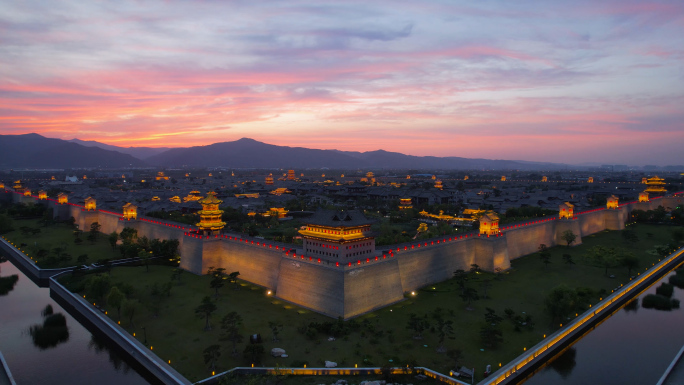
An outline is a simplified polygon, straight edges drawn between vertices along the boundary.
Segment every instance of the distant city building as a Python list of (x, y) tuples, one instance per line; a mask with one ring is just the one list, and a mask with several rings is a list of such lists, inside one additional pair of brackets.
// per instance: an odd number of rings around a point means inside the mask
[(165, 176), (164, 172), (160, 171), (161, 172), (158, 172), (155, 178), (156, 181), (164, 180), (168, 180), (170, 178), (167, 176)]
[(401, 198), (400, 200), (399, 209), (401, 210), (405, 210), (413, 208), (412, 203), (412, 199), (410, 198)]

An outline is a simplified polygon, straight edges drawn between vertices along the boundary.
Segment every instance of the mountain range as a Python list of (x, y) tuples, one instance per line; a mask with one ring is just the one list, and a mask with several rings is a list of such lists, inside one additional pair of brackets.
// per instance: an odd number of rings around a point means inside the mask
[(381, 150), (365, 152), (357, 152), (313, 149), (273, 145), (246, 138), (235, 141), (215, 143), (210, 145), (180, 148), (118, 147), (97, 142), (74, 139), (68, 141), (44, 137), (37, 134), (0, 135), (0, 167), (69, 168), (88, 168), (95, 167), (112, 168), (135, 167), (222, 167), (245, 168), (316, 168), (349, 169), (355, 168), (370, 169), (506, 169), (528, 170), (565, 169), (566, 165), (560, 164), (505, 160), (476, 159), (457, 157), (415, 156)]

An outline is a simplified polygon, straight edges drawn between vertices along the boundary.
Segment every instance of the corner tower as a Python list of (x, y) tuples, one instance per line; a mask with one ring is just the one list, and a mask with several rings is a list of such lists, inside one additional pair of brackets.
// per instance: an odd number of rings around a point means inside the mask
[(306, 225), (299, 231), (303, 238), (304, 255), (334, 262), (345, 262), (358, 259), (362, 257), (370, 257), (375, 251), (375, 242), (371, 227), (372, 221), (366, 218), (361, 211), (354, 210), (338, 212), (325, 210), (319, 210), (311, 217), (306, 220)]

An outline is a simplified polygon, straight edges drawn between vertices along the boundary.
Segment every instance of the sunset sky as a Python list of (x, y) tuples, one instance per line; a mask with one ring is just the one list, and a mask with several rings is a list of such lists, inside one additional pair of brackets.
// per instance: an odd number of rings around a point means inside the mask
[(315, 148), (364, 151), (381, 149), (416, 155), (454, 156), (577, 163), (684, 164), (684, 1), (657, 2), (576, 0), (560, 1), (404, 1), (392, 0), (327, 2), (275, 1), (21, 1), (4, 1), (0, 7), (0, 134), (38, 133), (52, 138), (94, 140), (118, 146), (179, 146), (202, 145), (248, 137), (273, 144)]

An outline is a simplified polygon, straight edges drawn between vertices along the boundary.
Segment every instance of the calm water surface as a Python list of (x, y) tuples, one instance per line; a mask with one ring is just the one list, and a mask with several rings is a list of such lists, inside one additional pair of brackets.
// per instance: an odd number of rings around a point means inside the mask
[[(101, 340), (93, 335), (50, 298), (48, 288), (40, 288), (9, 262), (0, 262), (0, 277), (7, 277), (16, 274), (19, 278), (13, 290), (5, 295), (0, 295), (0, 348), (18, 385), (31, 384), (135, 384), (149, 384)], [(43, 325), (44, 318), (40, 313), (49, 303), (55, 312), (65, 315), (68, 335), (63, 329), (59, 332), (40, 330)], [(36, 324), (39, 332), (31, 334), (29, 329)]]
[[(537, 385), (560, 384), (566, 385), (607, 384), (656, 384), (684, 343), (684, 309), (676, 309), (669, 311), (640, 308), (640, 299), (647, 294), (654, 293), (660, 282), (666, 282), (671, 272), (640, 296), (637, 303), (631, 303), (607, 319), (555, 360), (524, 383), (526, 385)], [(682, 290), (675, 287), (673, 297), (679, 299), (684, 307), (684, 295)]]

